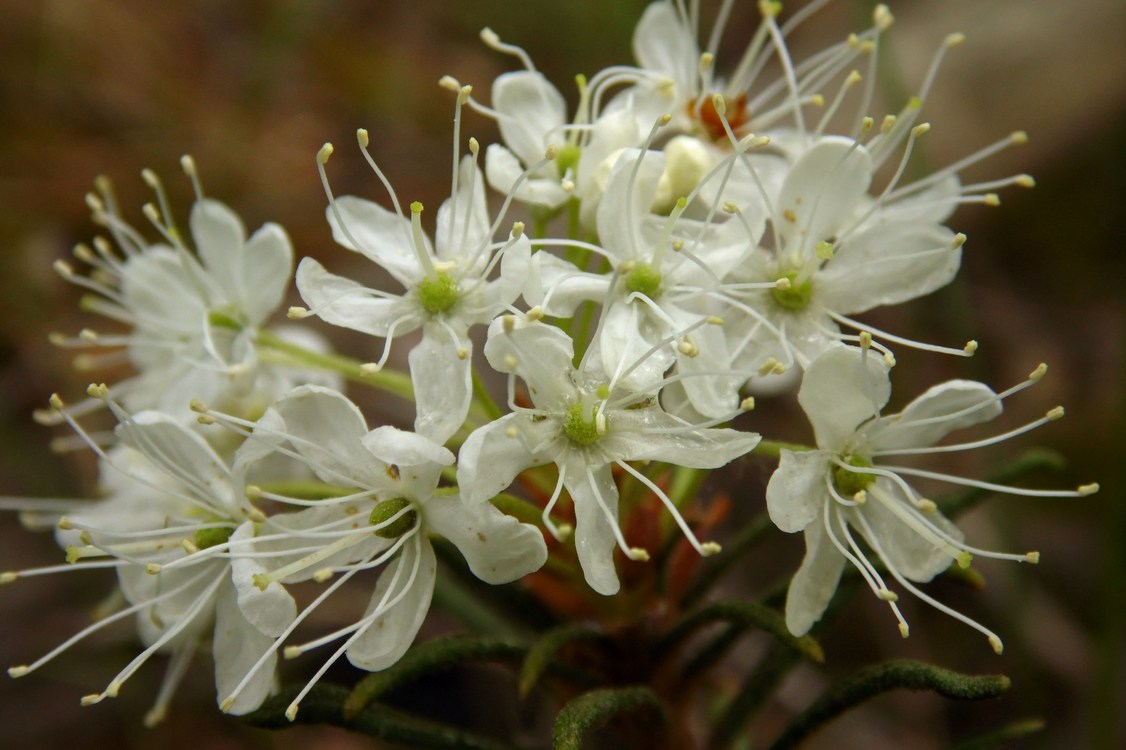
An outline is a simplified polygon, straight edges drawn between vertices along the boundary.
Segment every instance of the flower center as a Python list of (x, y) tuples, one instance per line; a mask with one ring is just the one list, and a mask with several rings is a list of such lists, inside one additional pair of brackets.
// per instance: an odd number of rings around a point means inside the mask
[[(411, 501), (403, 497), (397, 497), (379, 502), (372, 510), (368, 521), (373, 527), (385, 523), (401, 511), (411, 506)], [(379, 528), (374, 531), (375, 535), (387, 539), (396, 539), (408, 533), (417, 524), (417, 512), (411, 509), (390, 523)]]
[(660, 273), (649, 264), (641, 264), (633, 268), (625, 277), (626, 288), (632, 293), (638, 293), (654, 299), (658, 296), (662, 279)]
[(195, 546), (201, 550), (216, 546), (227, 542), (235, 529), (226, 526), (212, 528), (200, 529), (195, 532), (192, 540)]
[[(687, 107), (689, 116), (696, 120), (708, 135), (715, 141), (725, 140), (727, 136), (722, 119), (715, 107), (712, 96), (708, 95), (697, 109), (695, 101), (688, 102)], [(741, 94), (733, 100), (727, 100), (725, 116), (733, 132), (738, 133), (740, 128), (749, 121), (750, 115), (746, 102), (746, 94)]]
[[(843, 466), (835, 465), (833, 469), (833, 478), (834, 486), (840, 494), (846, 497), (851, 497), (864, 490), (875, 481), (877, 475), (866, 473), (855, 472)], [(873, 464), (868, 459), (855, 455), (840, 456), (842, 462), (852, 467), (863, 468), (872, 468)]]
[(456, 281), (450, 273), (443, 271), (424, 278), (417, 288), (420, 303), (429, 314), (436, 315), (448, 311), (458, 300), (460, 290)]
[(598, 421), (595, 415), (596, 411), (592, 406), (589, 419), (585, 417), (583, 404), (579, 403), (573, 405), (568, 409), (563, 426), (566, 436), (573, 442), (582, 446), (590, 446), (597, 442), (605, 432), (605, 427), (600, 431), (598, 427)]
[(555, 161), (556, 167), (561, 178), (565, 176), (568, 171), (576, 167), (581, 155), (581, 148), (573, 144), (568, 144), (561, 147), (558, 152)]
[(804, 310), (811, 301), (813, 294), (812, 282), (808, 280), (797, 282), (798, 272), (792, 271), (782, 276), (790, 281), (790, 286), (785, 289), (778, 287), (772, 288), (771, 293), (776, 303), (787, 310)]

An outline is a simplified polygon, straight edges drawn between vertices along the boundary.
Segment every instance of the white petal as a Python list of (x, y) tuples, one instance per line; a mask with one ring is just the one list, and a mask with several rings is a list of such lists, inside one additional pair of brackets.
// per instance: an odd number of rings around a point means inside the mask
[[(862, 508), (853, 510), (854, 513), (862, 513), (869, 524), (880, 548), (886, 564), (895, 568), (908, 579), (924, 583), (946, 569), (954, 562), (954, 558), (945, 547), (937, 546), (934, 541), (907, 524), (897, 515), (869, 493), (869, 500)], [(926, 522), (958, 541), (963, 539), (963, 533), (939, 512), (924, 514), (912, 510), (898, 485), (883, 477), (877, 479), (877, 487), (893, 501), (899, 504), (906, 513), (923, 516)]]
[(684, 429), (686, 424), (664, 413), (657, 405), (643, 408), (615, 410), (609, 420), (608, 433), (599, 444), (606, 453), (627, 461), (664, 461), (680, 466), (699, 468), (716, 468), (752, 450), (762, 438), (757, 434), (731, 429), (699, 428), (689, 431)]
[(224, 290), (226, 301), (230, 302), (241, 298), (241, 290), (246, 288), (246, 280), (243, 275), (247, 268), (243, 256), (243, 246), (246, 239), (246, 230), (238, 216), (229, 208), (216, 200), (205, 198), (195, 202), (192, 208), (190, 219), (192, 237), (196, 245), (198, 254), (211, 279)]
[(603, 312), (603, 318), (597, 342), (602, 370), (611, 376), (631, 370), (619, 383), (643, 392), (661, 380), (664, 374), (674, 363), (676, 356), (671, 345), (664, 345), (654, 351), (652, 346), (664, 336), (666, 327), (663, 321), (657, 321), (645, 304), (639, 301), (616, 301)]
[(426, 529), (445, 538), (457, 546), (474, 574), (484, 582), (495, 585), (514, 581), (542, 567), (547, 558), (547, 548), (540, 530), (503, 513), (489, 503), (468, 505), (455, 496), (433, 497), (424, 504)]
[[(246, 619), (240, 609), (232, 586), (224, 585), (221, 589), (216, 605), (213, 644), (217, 698), (221, 704), (239, 684), (262, 655), (273, 646), (274, 637), (263, 633)], [(275, 669), (277, 658), (275, 653), (268, 657), (262, 666), (238, 693), (233, 704), (226, 711), (239, 716), (257, 708), (273, 692), (275, 685)]]
[[(571, 194), (564, 190), (558, 178), (553, 179), (537, 172), (541, 176), (530, 176), (514, 187), (525, 170), (515, 155), (501, 144), (491, 144), (486, 151), (485, 173), (489, 184), (495, 189), (506, 194), (511, 194), (519, 201), (552, 209), (560, 206), (568, 200)], [(555, 169), (549, 163), (548, 168)]]
[(805, 529), (820, 515), (827, 500), (826, 478), (830, 469), (829, 458), (821, 451), (794, 452), (783, 449), (780, 456), (779, 466), (771, 476), (766, 492), (767, 507), (771, 520), (782, 531), (791, 533)]
[(610, 276), (584, 272), (568, 261), (559, 258), (544, 250), (534, 253), (523, 293), (526, 301), (531, 305), (541, 305), (549, 316), (571, 317), (578, 306), (583, 302), (603, 299), (609, 287)]
[(464, 262), (474, 258), (481, 267), (489, 259), (489, 253), (480, 251), (491, 239), (489, 234), (490, 224), (485, 201), (486, 188), (480, 170), (471, 156), (464, 156), (459, 166), (457, 193), (444, 201), (438, 210), (435, 239), (438, 257), (445, 261)]
[(932, 387), (913, 401), (899, 414), (881, 418), (864, 431), (873, 449), (920, 448), (931, 446), (953, 431), (994, 419), (1002, 410), (1002, 404), (992, 389), (977, 381), (953, 380)]
[[(446, 330), (435, 325), (426, 325), (421, 341), (410, 352), (408, 357), (417, 410), (414, 426), (416, 432), (440, 444), (444, 444), (464, 423), (472, 399), (471, 362), (472, 341), (466, 336), (453, 341)], [(465, 357), (459, 357), (459, 350), (465, 350)]]
[(421, 325), (422, 319), (420, 306), (404, 297), (390, 297), (376, 296), (367, 288), (347, 278), (330, 273), (316, 260), (306, 256), (299, 265), (296, 276), (296, 285), (307, 306), (325, 322), (381, 337), (387, 336), (394, 323), (394, 335), (408, 333)]
[(503, 141), (528, 167), (543, 159), (548, 144), (562, 146), (565, 136), (562, 129), (566, 116), (566, 104), (560, 92), (540, 73), (531, 71), (517, 71), (503, 74), (494, 81), (492, 88), (492, 104), (498, 115), (498, 125)]
[[(574, 539), (578, 558), (588, 584), (598, 593), (609, 596), (618, 592), (620, 584), (616, 571), (613, 556), (616, 543), (613, 524), (617, 524), (619, 495), (608, 465), (593, 469), (580, 461), (576, 460), (568, 463), (565, 479), (565, 486), (573, 501), (576, 520)], [(602, 508), (604, 503), (610, 513), (609, 518)]]
[(878, 306), (895, 304), (925, 295), (947, 284), (956, 274), (960, 265), (961, 249), (953, 245), (954, 233), (947, 228), (936, 224), (910, 224), (895, 223), (874, 226), (845, 241), (833, 257), (818, 273), (818, 300), (828, 309), (847, 314), (860, 313)]
[(680, 97), (687, 96), (694, 88), (693, 83), (697, 78), (696, 69), (700, 53), (689, 27), (682, 20), (672, 2), (654, 2), (647, 7), (635, 28), (632, 44), (634, 55), (642, 68), (672, 78), (681, 88)]
[(264, 635), (277, 638), (293, 621), (297, 612), (296, 603), (283, 586), (276, 582), (270, 583), (264, 591), (253, 584), (254, 575), (268, 572), (260, 558), (244, 556), (238, 553), (253, 549), (243, 543), (254, 538), (255, 530), (252, 523), (243, 523), (231, 534), (231, 575), (237, 594), (238, 606), (246, 620)]
[(946, 221), (958, 206), (961, 195), (961, 182), (956, 174), (947, 176), (933, 185), (910, 196), (883, 206), (878, 213), (878, 220), (885, 221), (932, 223), (941, 223)]
[(241, 252), (243, 285), (239, 299), (233, 301), (241, 303), (250, 322), (255, 325), (263, 323), (281, 304), (286, 294), (293, 268), (293, 251), (288, 237), (283, 228), (275, 224), (266, 224), (253, 234)]
[(827, 536), (823, 522), (818, 521), (808, 526), (805, 531), (806, 553), (801, 565), (790, 583), (785, 606), (785, 618), (787, 627), (794, 636), (804, 636), (820, 618), (836, 590), (845, 561), (844, 557)]
[(207, 312), (207, 301), (201, 297), (184, 266), (184, 262), (195, 263), (183, 259), (168, 247), (155, 247), (126, 261), (122, 277), (122, 291), (126, 307), (135, 315), (138, 329), (162, 332), (176, 332), (195, 337)]
[(873, 351), (862, 352), (859, 348), (833, 344), (811, 363), (804, 374), (798, 400), (813, 426), (818, 447), (842, 451), (859, 425), (868, 419), (878, 415), (890, 396), (889, 368), (883, 358)]
[(575, 392), (575, 387), (571, 379), (573, 356), (573, 342), (567, 334), (554, 326), (537, 323), (525, 324), (518, 320), (511, 331), (505, 329), (505, 321), (499, 317), (490, 327), (483, 354), (494, 369), (504, 373), (515, 373), (523, 379), (528, 386), (533, 403), (542, 408), (554, 408), (564, 405)]
[(653, 249), (640, 241), (642, 220), (649, 215), (649, 210), (655, 201), (660, 177), (665, 167), (666, 160), (663, 152), (628, 150), (615, 163), (597, 212), (598, 235), (603, 248), (614, 266), (633, 258), (643, 263), (650, 258)]
[(388, 480), (384, 473), (386, 466), (380, 464), (361, 443), (368, 431), (363, 415), (353, 403), (337, 391), (311, 385), (297, 388), (278, 401), (273, 408), (284, 420), (287, 438), (323, 481), (340, 484), (370, 484), (377, 487), (385, 485)]
[(517, 414), (509, 414), (472, 432), (460, 449), (457, 468), (457, 480), (462, 501), (472, 505), (491, 499), (508, 487), (519, 473), (529, 467), (541, 465), (549, 461), (549, 457), (533, 455), (518, 435), (509, 436), (510, 427), (516, 432), (518, 420), (527, 418)]
[(791, 251), (801, 248), (806, 255), (811, 254), (816, 244), (840, 233), (866, 195), (871, 179), (872, 167), (871, 158), (862, 146), (855, 146), (851, 138), (827, 137), (812, 147), (795, 163), (787, 176), (775, 205), (775, 221), (783, 240), (783, 246)]
[[(406, 288), (412, 286), (423, 274), (413, 243), (410, 220), (389, 211), (376, 203), (352, 196), (343, 196), (335, 200), (335, 211), (331, 205), (326, 210), (326, 215), (333, 232), (334, 239), (343, 247), (360, 252), (387, 271)], [(428, 239), (423, 237), (424, 251), (433, 258), (433, 251)], [(338, 211), (343, 224), (337, 217)]]
[(399, 660), (412, 643), (428, 611), (433, 591), (436, 574), (436, 559), (430, 542), (418, 534), (407, 542), (400, 553), (381, 573), (364, 617), (374, 614), (381, 606), (387, 610), (367, 626), (365, 632), (355, 640), (346, 652), (349, 661), (359, 668), (374, 671), (385, 669)]
[(147, 411), (133, 415), (127, 423), (119, 424), (115, 432), (122, 443), (136, 449), (163, 471), (165, 475), (176, 481), (183, 477), (192, 480), (193, 495), (206, 497), (208, 501), (225, 506), (235, 513), (231, 474), (225, 463), (200, 435), (172, 417), (161, 412)]

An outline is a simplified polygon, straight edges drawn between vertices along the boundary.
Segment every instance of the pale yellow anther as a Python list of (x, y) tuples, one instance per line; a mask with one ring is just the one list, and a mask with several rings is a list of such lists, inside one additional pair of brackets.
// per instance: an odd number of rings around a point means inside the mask
[(458, 359), (463, 361), (467, 359), (469, 355), (469, 349), (463, 346), (458, 348), (456, 355)]
[(1003, 652), (1003, 644), (1000, 638), (992, 634), (987, 637), (990, 645), (997, 655), (1001, 655)]
[(245, 486), (244, 493), (247, 499), (253, 501), (260, 499), (263, 494), (262, 488), (257, 485), (249, 484)]
[(944, 42), (947, 47), (954, 47), (964, 43), (966, 37), (964, 33), (960, 32), (955, 32), (950, 34), (945, 38)]
[(1015, 131), (1010, 136), (1010, 141), (1016, 145), (1022, 145), (1028, 143), (1028, 134), (1024, 131)]
[(894, 21), (894, 17), (887, 5), (881, 3), (876, 6), (873, 12), (873, 22), (877, 30), (884, 31), (892, 25)]
[(440, 87), (452, 92), (456, 93), (460, 90), (461, 86), (460, 82), (452, 76), (447, 74), (440, 77), (438, 83)]
[(90, 694), (83, 696), (80, 700), (80, 706), (87, 707), (96, 704), (102, 701), (105, 696), (101, 694)]
[(526, 321), (531, 322), (537, 322), (543, 319), (545, 315), (543, 308), (537, 305), (528, 310), (525, 316)]
[(722, 551), (722, 547), (718, 543), (711, 541), (701, 543), (699, 553), (705, 557), (712, 556)]
[(145, 566), (145, 571), (150, 575), (155, 575), (160, 573), (162, 569), (162, 565), (155, 563), (147, 563)]
[(360, 366), (361, 374), (369, 377), (377, 374), (381, 368), (378, 363), (372, 363), (365, 363)]
[(846, 78), (844, 83), (846, 87), (851, 87), (861, 82), (862, 78), (861, 74), (856, 70), (852, 70)]
[(334, 151), (334, 147), (330, 142), (326, 142), (319, 150), (317, 154), (317, 159), (319, 163), (323, 165), (327, 163)]
[(973, 555), (967, 551), (963, 551), (955, 557), (955, 562), (960, 569), (967, 569), (971, 566), (973, 559)]
[(859, 47), (860, 41), (859, 37), (856, 33), (851, 33), (846, 37), (846, 42), (847, 46), (851, 49), (855, 49)]
[(666, 126), (670, 123), (672, 119), (672, 114), (666, 113), (657, 118), (656, 124), (660, 127)]
[(1036, 184), (1034, 177), (1028, 174), (1020, 174), (1014, 180), (1014, 184), (1020, 187), (1027, 188), (1033, 188)]
[(723, 205), (723, 209), (726, 213), (734, 215), (734, 214), (738, 213), (738, 206), (734, 202), (730, 201), (726, 201)]
[(988, 206), (995, 207), (1001, 205), (1001, 200), (999, 195), (995, 193), (988, 193), (983, 196), (983, 203)]
[(1048, 365), (1045, 363), (1041, 363), (1029, 374), (1028, 379), (1034, 382), (1037, 382), (1044, 377), (1048, 370)]
[(932, 514), (938, 511), (938, 505), (932, 500), (924, 498), (921, 498), (916, 501), (916, 507), (925, 514)]
[(236, 698), (232, 696), (227, 698), (220, 702), (219, 706), (221, 711), (225, 713), (229, 711), (234, 705), (236, 701)]
[(715, 58), (714, 54), (709, 52), (705, 52), (700, 55), (699, 67), (702, 72), (706, 72), (712, 68), (714, 64)]
[(108, 397), (109, 393), (109, 389), (105, 383), (90, 383), (86, 390), (89, 397), (97, 399), (104, 399)]
[(330, 566), (316, 570), (313, 574), (312, 579), (318, 583), (324, 583), (333, 577), (334, 571)]
[(1090, 483), (1079, 486), (1077, 489), (1078, 494), (1082, 496), (1088, 496), (1097, 493), (1100, 489), (1100, 485), (1097, 483)]
[(483, 43), (491, 47), (494, 47), (500, 43), (499, 35), (489, 27), (485, 27), (480, 31), (479, 36)]
[(370, 140), (369, 132), (365, 128), (360, 128), (356, 130), (357, 142), (361, 148), (365, 149), (369, 146)]
[(64, 516), (59, 519), (56, 525), (58, 529), (63, 531), (67, 531), (71, 530), (75, 528), (72, 521), (68, 517)]
[(599, 436), (603, 436), (607, 433), (608, 427), (607, 418), (603, 412), (600, 412), (595, 415), (595, 426), (596, 432)]
[(888, 589), (882, 589), (877, 594), (880, 599), (886, 602), (896, 602), (899, 598), (895, 592)]
[(739, 407), (741, 411), (746, 412), (752, 411), (755, 407), (756, 403), (754, 397), (746, 397), (740, 402)]
[(196, 163), (191, 155), (186, 154), (181, 156), (180, 161), (181, 168), (186, 175), (193, 178), (197, 173)]
[(758, 7), (761, 14), (764, 18), (773, 19), (777, 17), (782, 12), (782, 3), (777, 0), (760, 0)]
[(473, 90), (471, 85), (467, 84), (462, 86), (459, 90), (458, 95), (458, 103), (463, 104), (468, 101), (469, 97)]
[(88, 530), (82, 530), (79, 535), (79, 539), (83, 544), (88, 546), (92, 546), (93, 542), (93, 538), (91, 534)]
[(859, 505), (864, 505), (867, 501), (867, 495), (866, 491), (862, 489), (857, 491), (852, 497), (852, 500)]
[(809, 101), (812, 106), (819, 107), (823, 107), (825, 103), (825, 99), (822, 94), (818, 93), (819, 94), (814, 94), (810, 97)]
[(252, 576), (253, 585), (260, 590), (265, 591), (269, 586), (271, 582), (269, 577), (263, 573), (257, 573)]
[(517, 221), (513, 223), (511, 232), (511, 236), (516, 239), (522, 237), (525, 231), (525, 222)]
[(866, 331), (861, 331), (858, 336), (858, 342), (861, 349), (866, 351), (871, 347), (873, 339), (871, 332)]
[(204, 413), (208, 411), (208, 407), (201, 401), (197, 399), (191, 399), (189, 402), (189, 409), (194, 412), (199, 413)]
[(62, 259), (57, 259), (52, 264), (53, 270), (65, 279), (68, 279), (74, 276), (74, 271), (72, 266), (66, 261)]
[(57, 410), (62, 410), (64, 407), (64, 402), (58, 394), (52, 394), (49, 399), (49, 403), (51, 407)]
[(303, 653), (299, 646), (288, 646), (283, 649), (283, 655), (286, 660), (297, 658)]
[(88, 328), (84, 328), (78, 333), (78, 338), (85, 342), (93, 343), (98, 340), (99, 336), (97, 332)]
[(1025, 560), (1032, 564), (1038, 564), (1040, 561), (1040, 551), (1031, 551), (1025, 554)]
[(510, 314), (507, 314), (502, 317), (502, 324), (505, 332), (510, 333), (515, 330), (517, 320), (515, 316)]
[(142, 206), (142, 212), (145, 216), (148, 219), (155, 224), (161, 224), (161, 216), (159, 211), (156, 206), (151, 203), (147, 203)]
[(79, 243), (72, 249), (72, 253), (75, 257), (84, 262), (89, 263), (96, 261), (97, 256), (91, 248), (83, 243)]
[(698, 347), (691, 338), (686, 337), (679, 342), (678, 343), (677, 348), (680, 353), (690, 358), (698, 357), (699, 351)]
[(834, 248), (833, 244), (827, 241), (819, 241), (815, 247), (815, 254), (818, 259), (824, 261), (831, 260), (834, 256)]
[(650, 555), (645, 549), (637, 547), (629, 548), (628, 555), (629, 559), (634, 561), (647, 562), (650, 560)]
[(875, 48), (875, 43), (870, 40), (865, 40), (858, 45), (858, 51), (862, 54), (870, 54)]
[(712, 103), (716, 113), (722, 117), (726, 112), (726, 101), (724, 95), (716, 93), (712, 97)]
[(785, 365), (777, 359), (773, 357), (770, 357), (762, 363), (758, 369), (759, 375), (764, 376), (770, 374), (780, 374), (785, 371)]
[(566, 178), (560, 181), (560, 186), (564, 192), (569, 193), (573, 192), (576, 186), (574, 180)]
[(903, 639), (907, 639), (909, 637), (910, 631), (909, 627), (907, 623), (901, 622), (899, 625), (899, 630), (900, 634)]
[(917, 138), (927, 133), (931, 129), (931, 125), (928, 123), (921, 123), (913, 127), (911, 131), (911, 136)]
[(683, 240), (679, 239), (675, 239), (671, 244), (671, 249), (675, 252), (680, 252), (683, 250), (684, 244)]
[(785, 291), (789, 291), (792, 287), (792, 281), (787, 277), (779, 277), (774, 283), (775, 287), (780, 290)]
[(571, 537), (574, 531), (574, 529), (572, 525), (565, 523), (556, 525), (556, 529), (555, 538), (561, 542), (565, 541)]
[(198, 553), (200, 551), (198, 546), (194, 544), (192, 540), (186, 538), (181, 541), (181, 546), (184, 550), (186, 554), (191, 555)]
[(1047, 419), (1052, 420), (1057, 420), (1061, 418), (1065, 415), (1065, 408), (1061, 405), (1053, 408), (1048, 411), (1045, 415)]
[(20, 665), (18, 666), (13, 666), (7, 670), (8, 675), (13, 678), (18, 678), (24, 676), (30, 672), (28, 665)]
[(514, 426), (508, 426), (505, 430), (505, 434), (507, 438), (513, 439), (517, 438), (519, 434), (518, 429)]
[(243, 512), (247, 519), (254, 523), (262, 523), (266, 521), (268, 517), (260, 510), (255, 508)]
[(100, 223), (104, 221), (104, 214), (105, 206), (103, 201), (96, 195), (92, 193), (87, 193), (84, 198), (87, 205), (95, 215), (95, 221)]
[(705, 320), (708, 325), (718, 326), (722, 326), (726, 323), (723, 318), (715, 315), (711, 315)]
[(297, 715), (299, 707), (297, 704), (292, 704), (286, 709), (285, 714), (286, 718), (290, 721), (294, 721)]
[(559, 150), (557, 145), (551, 144), (545, 149), (544, 156), (545, 160), (551, 161), (557, 158)]
[(894, 126), (897, 120), (896, 116), (892, 114), (889, 114), (884, 117), (880, 127), (880, 133), (888, 133)]
[(507, 354), (504, 358), (504, 363), (506, 367), (510, 370), (514, 370), (518, 367), (519, 362), (516, 356), (511, 354)]
[(954, 237), (951, 242), (952, 247), (957, 248), (962, 247), (965, 243), (967, 239), (966, 235), (962, 233), (957, 233)]
[(19, 574), (15, 572), (6, 571), (4, 572), (0, 572), (0, 584), (7, 584), (11, 583), (15, 581), (19, 578)]
[(871, 130), (874, 126), (875, 122), (874, 118), (870, 116), (863, 116), (861, 123), (861, 132), (867, 132)]

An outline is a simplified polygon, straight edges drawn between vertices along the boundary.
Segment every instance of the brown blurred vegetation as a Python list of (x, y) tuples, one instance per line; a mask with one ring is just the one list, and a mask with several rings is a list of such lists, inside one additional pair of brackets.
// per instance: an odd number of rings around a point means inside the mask
[[(842, 720), (814, 740), (810, 747), (931, 748), (1018, 717), (1043, 716), (1048, 730), (1025, 747), (1117, 747), (1126, 740), (1121, 717), (1126, 547), (1124, 381), (1124, 106), (1126, 102), (1126, 5), (1102, 0), (1018, 0), (905, 2), (891, 6), (898, 18), (890, 38), (892, 90), (911, 91), (945, 33), (964, 30), (969, 41), (950, 54), (925, 115), (935, 125), (924, 146), (929, 164), (944, 165), (1016, 129), (1028, 130), (1032, 141), (975, 169), (971, 178), (1030, 171), (1039, 181), (1035, 191), (1007, 190), (1000, 209), (966, 208), (951, 223), (969, 236), (962, 277), (953, 287), (875, 320), (908, 335), (950, 343), (977, 337), (982, 349), (972, 362), (906, 353), (896, 370), (897, 404), (941, 378), (972, 377), (1005, 388), (1044, 360), (1053, 368), (1044, 382), (1009, 405), (1008, 428), (1063, 402), (1067, 419), (978, 457), (973, 472), (999, 466), (1025, 446), (1046, 444), (1070, 458), (1065, 473), (1034, 478), (1042, 487), (1100, 480), (1102, 494), (1073, 502), (1000, 497), (966, 519), (967, 535), (980, 546), (1043, 550), (1040, 568), (983, 564), (990, 588), (972, 593), (941, 583), (936, 594), (1006, 635), (1006, 654), (997, 659), (974, 632), (935, 613), (908, 605), (914, 626), (911, 641), (899, 642), (887, 612), (875, 602), (854, 602), (825, 644), (830, 658), (825, 670), (799, 669), (759, 727), (768, 735), (833, 677), (874, 656), (927, 658), (966, 672), (1007, 672), (1015, 685), (1005, 700), (983, 706), (953, 706), (931, 696), (890, 695)], [(237, 209), (250, 227), (277, 220), (289, 230), (299, 255), (314, 255), (338, 271), (345, 260), (328, 231), (313, 156), (326, 139), (338, 144), (329, 168), (336, 191), (384, 199), (353, 144), (356, 126), (370, 130), (375, 155), (403, 198), (437, 206), (448, 190), (452, 96), (435, 83), (451, 73), (487, 100), (490, 80), (517, 63), (487, 50), (475, 36), (485, 24), (526, 49), (564, 92), (575, 74), (630, 60), (629, 37), (644, 0), (535, 2), (525, 0), (340, 2), (288, 1), (9, 0), (0, 4), (0, 228), (5, 262), (0, 284), (0, 494), (71, 497), (91, 490), (93, 464), (85, 454), (52, 455), (46, 445), (54, 434), (29, 419), (52, 391), (77, 397), (88, 376), (70, 371), (68, 357), (45, 343), (49, 330), (75, 331), (92, 321), (76, 310), (77, 293), (50, 271), (51, 262), (94, 234), (83, 199), (96, 174), (113, 176), (128, 217), (141, 226), (140, 204), (150, 199), (138, 175), (143, 166), (159, 171), (184, 218), (191, 192), (177, 165), (181, 152), (195, 155), (207, 192)], [(304, 728), (273, 734), (248, 729), (214, 709), (209, 656), (201, 655), (166, 724), (151, 732), (139, 726), (164, 666), (158, 659), (129, 682), (119, 699), (80, 710), (78, 696), (101, 688), (134, 648), (125, 630), (76, 648), (50, 667), (17, 683), (0, 677), (0, 747), (172, 748), (203, 747), (353, 748), (370, 744), (337, 731)], [(86, 613), (112, 585), (108, 578), (66, 576), (23, 581), (0, 591), (0, 666), (27, 662), (83, 626)], [(799, 56), (865, 24), (871, 4), (839, 0), (793, 37)], [(0, 519), (0, 569), (52, 564), (60, 557), (48, 536), (31, 536), (10, 515)], [(803, 437), (795, 406), (781, 401), (764, 405), (753, 426), (769, 437)], [(797, 563), (801, 541), (779, 535), (761, 555), (765, 584)], [(470, 114), (465, 131), (487, 143), (495, 136), (492, 123)], [(744, 472), (757, 505), (769, 465)], [(755, 10), (749, 1), (738, 8), (731, 27), (749, 29)], [(343, 335), (338, 344), (360, 357), (371, 342)]]

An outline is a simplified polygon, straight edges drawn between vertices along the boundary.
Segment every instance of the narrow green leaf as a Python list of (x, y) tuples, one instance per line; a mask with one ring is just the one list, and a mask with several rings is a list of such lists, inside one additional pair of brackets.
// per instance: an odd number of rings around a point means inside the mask
[(1042, 731), (1045, 726), (1044, 720), (1039, 718), (1026, 718), (1009, 724), (989, 733), (961, 742), (949, 749), (952, 750), (989, 750), (1002, 747), (1004, 743), (1020, 739)]
[(414, 646), (394, 665), (388, 669), (370, 674), (357, 684), (342, 706), (345, 717), (354, 717), (374, 700), (401, 685), (411, 682), (426, 674), (470, 661), (501, 661), (518, 663), (525, 658), (527, 647), (508, 639), (485, 636), (455, 635), (436, 639)]
[(1010, 687), (1010, 679), (1003, 675), (969, 676), (921, 662), (908, 660), (896, 660), (865, 667), (835, 683), (797, 717), (772, 746), (770, 750), (784, 750), (795, 746), (816, 729), (841, 713), (880, 694), (894, 689), (931, 690), (947, 698), (959, 700), (980, 700), (997, 697)]
[(563, 647), (577, 640), (600, 638), (604, 633), (584, 624), (573, 624), (558, 627), (549, 631), (531, 645), (524, 660), (521, 670), (519, 686), (519, 694), (523, 697), (529, 694), (552, 661), (556, 653)]
[(615, 716), (626, 713), (645, 710), (659, 714), (664, 720), (664, 710), (657, 696), (650, 688), (643, 686), (610, 688), (590, 691), (582, 694), (563, 706), (556, 718), (553, 730), (554, 750), (581, 750), (584, 738), (592, 731), (602, 726)]
[(270, 729), (284, 729), (299, 724), (326, 724), (365, 734), (378, 739), (421, 750), (518, 750), (517, 746), (418, 717), (381, 705), (373, 705), (353, 716), (345, 716), (343, 706), (349, 695), (348, 688), (319, 682), (304, 698), (293, 722), (285, 717), (286, 708), (299, 691), (299, 687), (288, 688), (271, 698), (258, 710), (245, 716), (244, 721), (253, 726)]
[(800, 661), (800, 655), (791, 648), (775, 643), (726, 706), (713, 724), (713, 729), (709, 748), (717, 750), (731, 746), (754, 712), (768, 700), (782, 680)]
[(824, 661), (824, 653), (819, 643), (811, 636), (794, 637), (789, 631), (781, 614), (772, 608), (754, 601), (726, 601), (714, 603), (693, 612), (679, 621), (656, 646), (658, 653), (673, 647), (700, 627), (718, 621), (723, 621), (746, 628), (755, 627), (773, 635), (777, 640), (799, 652), (812, 662), (820, 663)]

